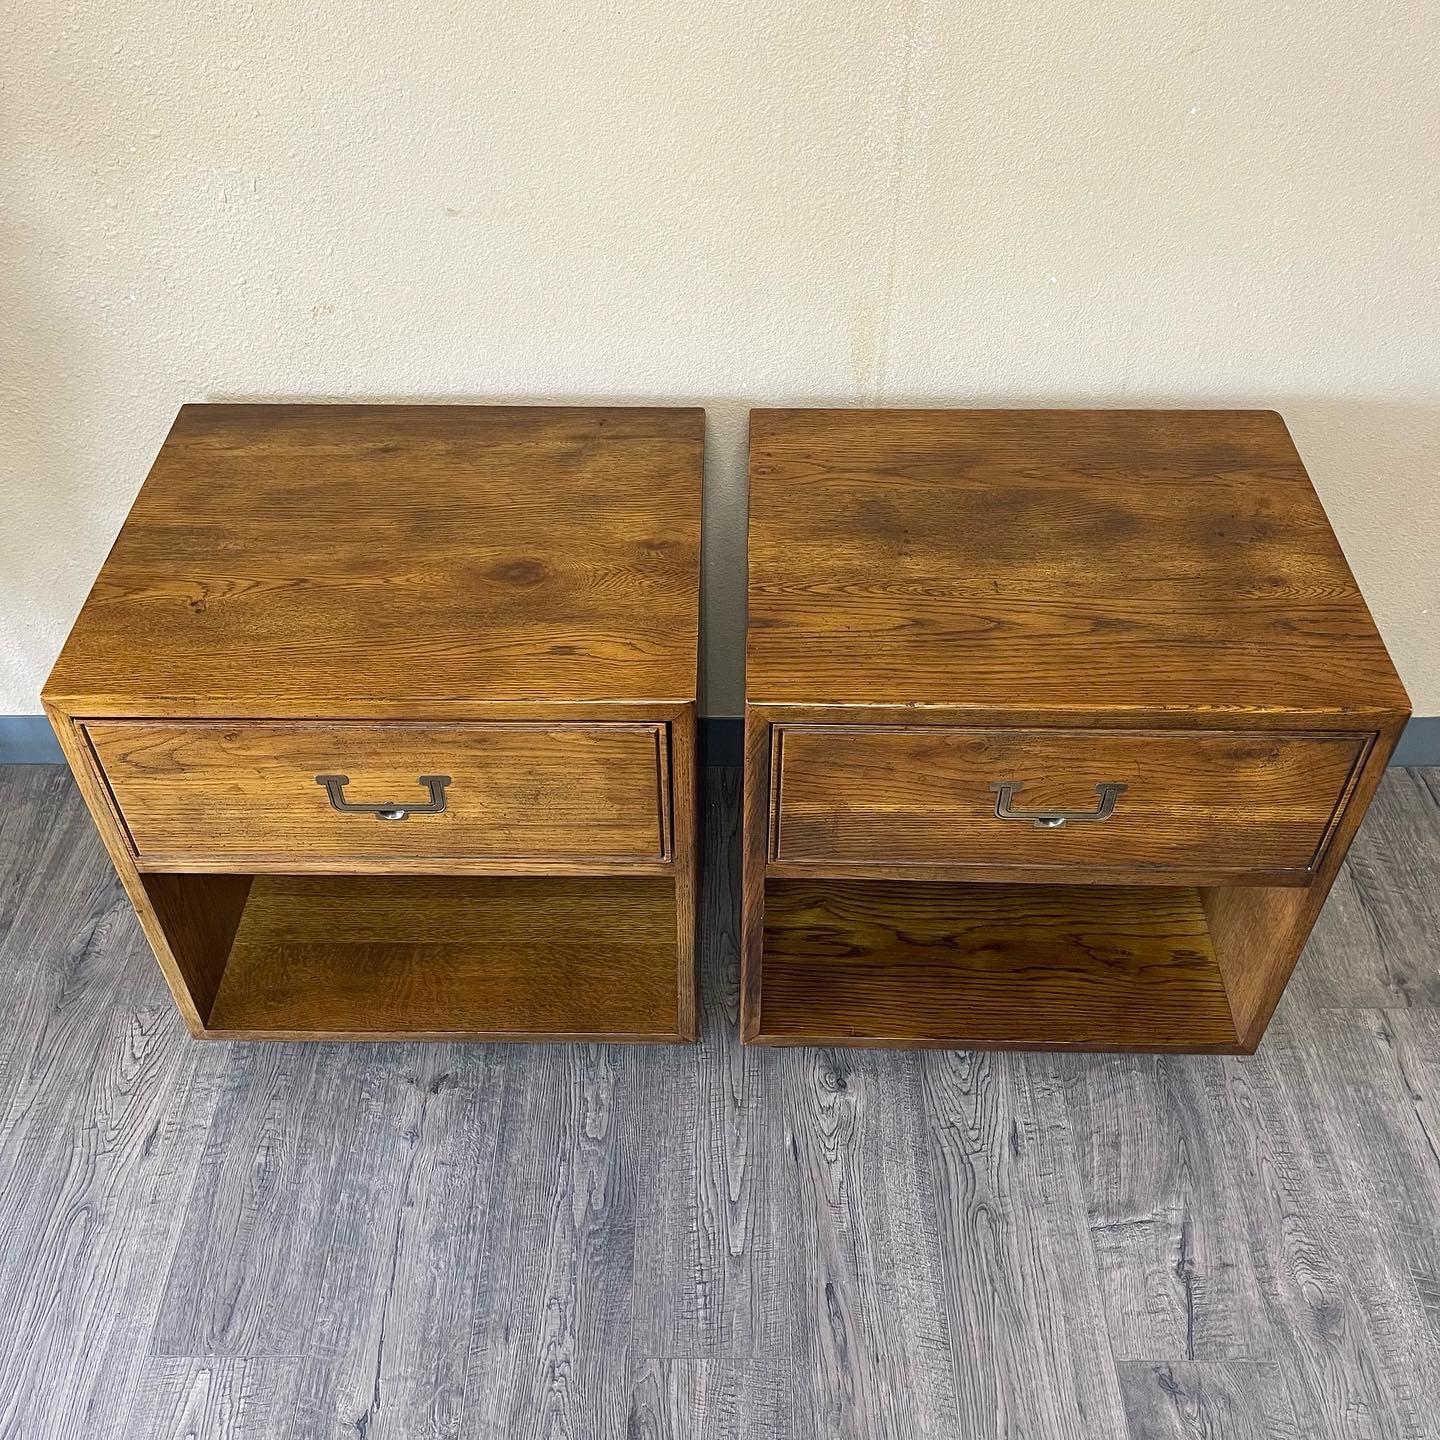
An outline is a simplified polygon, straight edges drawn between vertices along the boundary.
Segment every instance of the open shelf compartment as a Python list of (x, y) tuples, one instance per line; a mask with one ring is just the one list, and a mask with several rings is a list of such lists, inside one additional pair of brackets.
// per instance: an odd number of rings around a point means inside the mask
[(679, 983), (675, 886), (668, 877), (528, 877), (393, 875), (154, 875), (143, 879), (208, 1036), (253, 1039), (677, 1039)]
[(1238, 1053), (1243, 1050), (1209, 933), (1201, 892), (1195, 888), (770, 879), (766, 883), (758, 1042)]

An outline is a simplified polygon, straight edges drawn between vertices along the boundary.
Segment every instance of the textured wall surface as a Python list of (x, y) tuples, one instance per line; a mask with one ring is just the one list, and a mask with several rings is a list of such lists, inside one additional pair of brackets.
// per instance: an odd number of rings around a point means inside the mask
[(0, 714), (35, 711), (39, 685), (176, 407), (185, 400), (259, 398), (680, 401), (708, 406), (707, 709), (734, 714), (741, 697), (745, 411), (752, 403), (1260, 404), (1284, 411), (1421, 714), (1440, 714), (1440, 87), (1434, 83), (1440, 12), (1421, 0), (1346, 6), (1274, 3), (862, 0), (829, 7), (749, 0), (708, 7), (663, 0), (241, 2), (40, 0), (11, 10), (0, 76)]

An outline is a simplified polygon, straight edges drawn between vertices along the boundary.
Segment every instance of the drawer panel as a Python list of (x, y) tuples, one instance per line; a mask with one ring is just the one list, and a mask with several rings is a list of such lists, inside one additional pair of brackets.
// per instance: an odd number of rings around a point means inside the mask
[[(667, 739), (664, 725), (616, 724), (434, 726), (236, 722), (116, 722), (88, 722), (87, 733), (141, 861), (290, 857), (337, 862), (379, 860), (451, 861), (662, 862), (669, 858)], [(406, 808), (405, 819), (382, 818), (371, 810), (341, 812), (332, 802), (332, 790), (344, 805)], [(443, 798), (443, 811), (424, 813), (435, 794)], [(318, 783), (318, 776), (345, 777), (346, 783)], [(430, 776), (446, 778), (443, 786), (420, 782)]]
[[(785, 725), (774, 730), (770, 859), (781, 864), (886, 867), (1014, 867), (1233, 874), (1307, 874), (1317, 863), (1348, 782), (1371, 737), (1349, 734), (1076, 731)], [(1035, 816), (1071, 815), (1062, 825), (1037, 825), (1034, 818), (1000, 818), (996, 805)], [(1103, 819), (1080, 819), (1107, 806), (1102, 786), (1112, 786), (1113, 810)], [(994, 787), (1010, 784), (1008, 798)]]

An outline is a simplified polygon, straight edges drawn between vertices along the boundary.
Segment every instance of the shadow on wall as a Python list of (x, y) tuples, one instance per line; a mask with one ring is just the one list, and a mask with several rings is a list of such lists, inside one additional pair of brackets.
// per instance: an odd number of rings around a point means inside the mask
[(1440, 716), (1440, 458), (1440, 406), (1347, 398), (1297, 397), (1275, 405), (1282, 411), (1419, 716)]

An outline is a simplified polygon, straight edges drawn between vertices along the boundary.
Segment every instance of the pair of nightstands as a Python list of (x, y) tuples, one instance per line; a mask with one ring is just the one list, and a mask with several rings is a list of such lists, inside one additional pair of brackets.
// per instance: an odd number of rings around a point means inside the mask
[[(741, 1025), (751, 1041), (1247, 1051), (1258, 1043), (1407, 715), (1409, 705), (1281, 420), (1256, 412), (757, 411), (752, 420)], [(685, 1039), (695, 1034), (695, 721), (702, 412), (697, 410), (450, 407), (194, 406), (182, 410), (58, 662), (44, 696), (58, 735), (187, 1022), (196, 1034), (257, 1038), (395, 1037)]]

